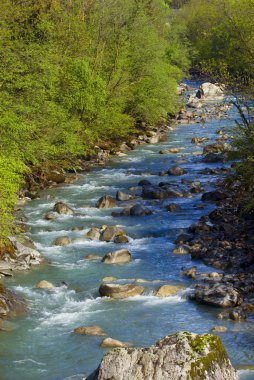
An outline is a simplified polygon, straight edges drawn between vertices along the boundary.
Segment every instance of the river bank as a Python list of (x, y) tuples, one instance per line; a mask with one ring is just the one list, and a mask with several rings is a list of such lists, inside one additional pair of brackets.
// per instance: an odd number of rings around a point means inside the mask
[[(181, 274), (183, 270), (196, 264), (198, 273), (207, 275), (197, 277), (198, 283), (201, 278), (209, 280), (214, 269), (191, 259), (190, 255), (174, 252), (178, 247), (174, 243), (178, 235), (182, 233), (201, 217), (211, 213), (214, 208), (214, 203), (200, 201), (203, 192), (213, 191), (217, 180), (230, 170), (230, 164), (221, 162), (211, 163), (202, 162), (202, 152), (205, 142), (198, 146), (190, 141), (194, 138), (209, 138), (209, 144), (219, 137), (215, 132), (223, 126), (231, 126), (236, 115), (225, 115), (225, 119), (207, 117), (206, 122), (196, 123), (197, 119), (191, 117), (187, 125), (182, 120), (176, 131), (171, 132), (170, 139), (155, 145), (144, 145), (122, 157), (113, 159), (103, 168), (96, 168), (72, 184), (42, 192), (41, 197), (25, 206), (25, 214), (28, 218), (27, 225), (31, 228), (29, 235), (50, 264), (8, 279), (7, 285), (27, 298), (31, 309), (29, 315), (16, 321), (19, 330), (13, 332), (11, 339), (3, 332), (3, 342), (6, 352), (1, 360), (7, 378), (15, 378), (17, 371), (24, 373), (24, 378), (29, 379), (28, 368), (33, 368), (33, 378), (56, 379), (67, 378), (75, 373), (77, 380), (95, 369), (104, 351), (100, 347), (100, 337), (73, 335), (73, 330), (79, 326), (98, 325), (111, 337), (138, 346), (147, 346), (169, 333), (185, 329), (200, 333), (209, 331), (218, 324), (216, 316), (222, 309), (200, 306), (187, 298), (192, 291), (193, 280)], [(220, 334), (235, 365), (251, 365), (252, 339), (250, 333), (253, 319), (251, 313), (247, 321), (236, 327), (227, 319), (219, 322), (229, 331)], [(124, 300), (109, 302), (108, 298), (100, 298), (98, 292), (102, 279), (106, 277), (116, 277), (116, 284), (138, 284), (146, 289), (142, 295)], [(88, 239), (86, 235), (91, 228), (97, 228), (103, 225), (117, 225), (126, 232), (129, 242), (123, 244)], [(133, 260), (123, 265), (107, 265), (99, 260), (88, 261), (85, 256), (96, 255), (101, 258), (118, 248), (129, 249)], [(129, 201), (117, 201), (113, 208), (101, 209), (94, 207), (100, 197), (107, 195), (113, 198), (118, 191), (135, 196)], [(56, 214), (54, 220), (46, 220), (45, 215), (53, 210), (55, 204), (60, 201), (67, 203), (75, 212), (71, 215)], [(153, 294), (163, 285), (173, 285), (185, 289), (172, 296), (160, 298)], [(132, 203), (139, 203), (151, 212), (145, 216), (127, 216), (127, 211)], [(34, 288), (40, 280), (47, 280), (55, 286), (50, 290), (41, 290)], [(178, 165), (185, 171), (181, 176), (170, 176), (165, 172)], [(64, 246), (55, 246), (53, 241), (67, 235), (71, 243)], [(59, 368), (60, 347), (65, 347), (65, 368)], [(215, 172), (211, 174), (200, 174), (208, 167)], [(246, 343), (239, 351), (239, 338)], [(137, 186), (139, 182), (145, 180), (147, 186)], [(12, 368), (7, 368), (10, 362), (15, 363)], [(28, 346), (25, 356), (22, 348)], [(22, 338), (22, 344), (18, 343), (18, 336)], [(163, 197), (170, 192), (170, 198)], [(62, 280), (68, 285), (63, 287)]]

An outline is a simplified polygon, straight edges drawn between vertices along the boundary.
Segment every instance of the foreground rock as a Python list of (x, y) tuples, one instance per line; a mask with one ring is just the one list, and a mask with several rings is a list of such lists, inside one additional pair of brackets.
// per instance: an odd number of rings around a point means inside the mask
[(143, 294), (144, 290), (143, 286), (139, 286), (134, 284), (126, 284), (122, 285), (112, 284), (102, 284), (99, 289), (99, 292), (101, 296), (109, 297), (111, 298), (118, 299), (122, 299), (139, 295)]
[(82, 326), (74, 329), (74, 333), (81, 335), (87, 335), (100, 336), (104, 336), (106, 335), (102, 328), (98, 326)]
[(132, 259), (131, 253), (126, 249), (122, 249), (112, 252), (108, 253), (103, 257), (102, 262), (104, 262), (106, 264), (122, 264), (130, 262)]
[(87, 380), (173, 380), (240, 380), (231, 364), (224, 347), (219, 337), (209, 334), (199, 335), (186, 332), (181, 332), (176, 334), (166, 337), (156, 343), (155, 345), (148, 348), (119, 348), (106, 354), (102, 360), (99, 367)]
[(13, 317), (22, 314), (26, 312), (27, 308), (25, 301), (20, 297), (16, 294), (8, 289), (2, 284), (0, 282), (0, 318)]

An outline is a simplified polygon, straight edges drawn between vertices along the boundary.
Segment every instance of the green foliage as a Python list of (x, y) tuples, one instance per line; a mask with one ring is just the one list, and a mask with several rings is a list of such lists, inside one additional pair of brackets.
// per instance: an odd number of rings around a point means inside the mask
[(164, 0), (36, 0), (2, 0), (1, 5), (0, 32), (0, 131), (1, 135), (0, 166), (0, 238), (10, 233), (12, 219), (11, 212), (16, 199), (16, 195), (25, 173), (34, 168), (40, 169), (49, 168), (61, 162), (69, 162), (92, 151), (95, 144), (106, 139), (116, 140), (129, 135), (138, 120), (153, 124), (173, 113), (177, 110), (176, 84), (188, 64), (187, 49), (180, 47), (180, 31), (172, 27), (173, 22), (171, 10)]
[(187, 34), (192, 47), (192, 54), (193, 64), (199, 67), (205, 73), (212, 75), (218, 80), (230, 82), (235, 86), (238, 85), (244, 86), (248, 85), (253, 81), (254, 63), (254, 0), (213, 0), (209, 1), (201, 0), (191, 0), (179, 13), (179, 20), (184, 23), (187, 28)]

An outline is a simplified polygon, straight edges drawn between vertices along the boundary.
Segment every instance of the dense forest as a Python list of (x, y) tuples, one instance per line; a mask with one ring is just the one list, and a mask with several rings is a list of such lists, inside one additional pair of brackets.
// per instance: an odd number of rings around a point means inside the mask
[[(151, 126), (162, 119), (177, 112), (179, 105), (176, 89), (177, 84), (191, 67), (215, 80), (226, 83), (229, 87), (243, 91), (252, 98), (254, 63), (254, 0), (212, 0), (171, 1), (157, 0), (44, 0), (3, 0), (1, 4), (0, 73), (0, 118), (1, 140), (0, 163), (0, 229), (2, 237), (8, 236), (12, 228), (12, 210), (25, 175), (38, 169), (49, 170), (57, 165), (67, 168), (74, 167), (77, 159), (92, 154), (96, 143), (107, 140), (116, 141), (129, 135), (135, 128), (137, 122), (142, 121)], [(240, 155), (245, 159), (240, 168), (245, 186), (252, 187), (254, 180), (252, 173), (254, 154), (253, 142), (254, 134), (252, 126), (249, 122), (247, 127), (239, 128), (237, 143), (240, 148)]]

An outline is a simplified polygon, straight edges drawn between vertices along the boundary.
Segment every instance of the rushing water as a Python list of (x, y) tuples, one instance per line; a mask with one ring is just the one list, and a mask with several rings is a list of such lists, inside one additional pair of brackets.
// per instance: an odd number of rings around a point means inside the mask
[[(254, 328), (253, 319), (249, 318), (247, 322), (239, 323), (217, 320), (216, 315), (220, 309), (199, 305), (186, 299), (186, 293), (193, 283), (179, 274), (184, 266), (197, 265), (199, 272), (208, 272), (212, 269), (198, 262), (193, 262), (189, 255), (172, 255), (173, 243), (178, 234), (215, 206), (208, 203), (202, 211), (194, 207), (200, 203), (201, 194), (194, 194), (192, 198), (179, 198), (165, 201), (164, 205), (173, 202), (181, 204), (182, 212), (168, 213), (162, 203), (146, 201), (142, 202), (153, 211), (152, 215), (140, 218), (128, 217), (111, 218), (111, 210), (98, 210), (94, 206), (99, 197), (106, 194), (114, 196), (117, 190), (127, 191), (129, 187), (134, 186), (142, 179), (147, 179), (155, 184), (168, 179), (157, 174), (169, 168), (177, 157), (182, 156), (188, 161), (182, 165), (189, 173), (169, 180), (179, 183), (182, 178), (201, 181), (206, 190), (213, 188), (214, 181), (219, 177), (202, 175), (198, 172), (206, 167), (219, 167), (219, 164), (202, 164), (200, 155), (194, 153), (200, 149), (191, 144), (191, 138), (205, 136), (213, 140), (217, 137), (216, 130), (233, 125), (236, 115), (232, 109), (228, 120), (209, 120), (204, 124), (179, 125), (169, 136), (168, 141), (159, 144), (142, 146), (123, 157), (112, 159), (105, 168), (95, 168), (92, 172), (85, 174), (75, 183), (43, 192), (40, 199), (31, 201), (25, 209), (25, 214), (29, 218), (30, 234), (39, 249), (50, 264), (41, 266), (27, 273), (21, 273), (8, 280), (7, 284), (27, 299), (31, 309), (26, 316), (14, 320), (15, 330), (11, 332), (2, 332), (0, 344), (0, 380), (37, 380), (80, 379), (96, 368), (105, 351), (100, 347), (101, 337), (75, 335), (71, 332), (76, 326), (100, 325), (110, 337), (131, 343), (135, 346), (148, 346), (164, 336), (180, 330), (187, 330), (198, 333), (209, 332), (212, 327), (219, 324), (228, 327), (228, 332), (220, 334), (233, 364), (245, 366), (252, 365), (254, 357)], [(151, 281), (144, 284), (146, 290), (144, 295), (121, 301), (115, 301), (100, 298), (97, 290), (104, 276), (115, 276), (119, 278), (118, 283), (128, 283), (140, 278)], [(123, 246), (112, 243), (97, 242), (86, 239), (85, 234), (91, 227), (98, 227), (104, 224), (111, 225), (120, 225), (127, 233), (131, 241)], [(86, 254), (103, 255), (108, 252), (123, 247), (129, 248), (133, 256), (133, 262), (123, 265), (106, 265), (101, 262), (83, 260)], [(69, 204), (78, 215), (70, 216), (59, 216), (56, 220), (46, 221), (43, 216), (60, 200)], [(182, 284), (187, 290), (175, 296), (160, 299), (153, 296), (153, 290), (164, 284)], [(35, 289), (36, 282), (45, 279), (59, 286), (51, 291)], [(64, 247), (53, 246), (53, 242), (56, 237), (69, 235), (74, 242)], [(159, 150), (170, 147), (182, 147), (180, 154), (159, 155)], [(254, 379), (254, 372), (246, 369), (239, 372), (242, 379)], [(62, 280), (67, 283), (69, 287), (60, 287)], [(84, 227), (79, 231), (70, 231), (74, 227)], [(122, 207), (113, 209), (119, 211)]]

